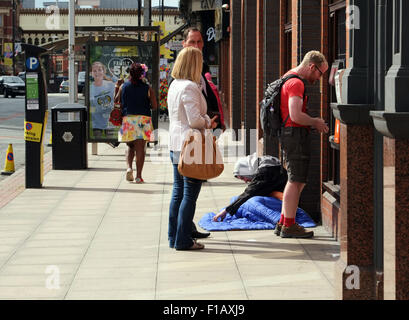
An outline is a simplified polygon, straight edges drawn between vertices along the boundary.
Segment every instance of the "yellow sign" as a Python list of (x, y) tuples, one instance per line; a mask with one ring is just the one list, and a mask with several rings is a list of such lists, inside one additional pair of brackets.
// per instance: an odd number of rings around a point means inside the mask
[[(153, 24), (155, 26), (159, 26), (161, 31), (160, 34), (160, 39), (161, 39), (168, 35), (171, 32), (166, 30), (165, 22), (163, 21), (154, 21)], [(166, 45), (161, 45), (160, 48), (160, 55), (164, 55), (162, 56), (166, 59), (172, 59), (171, 52), (172, 51), (164, 46)]]
[(132, 56), (138, 56), (138, 47), (134, 46), (117, 46), (113, 51), (113, 52), (115, 55), (116, 56), (123, 56), (127, 57)]
[(26, 121), (24, 123), (24, 139), (27, 141), (37, 142), (41, 142), (42, 140), (42, 128), (43, 124), (42, 123), (38, 123)]
[(13, 64), (13, 60), (10, 58), (4, 58), (4, 65), (8, 66), (12, 66)]

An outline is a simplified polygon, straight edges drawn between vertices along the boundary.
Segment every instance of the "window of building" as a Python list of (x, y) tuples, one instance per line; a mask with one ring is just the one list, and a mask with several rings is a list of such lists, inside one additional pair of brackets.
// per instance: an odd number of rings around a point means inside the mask
[(0, 27), (3, 27), (3, 16), (4, 15), (0, 14)]
[(291, 29), (287, 29), (285, 32), (285, 48), (286, 52), (284, 62), (284, 72), (286, 72), (291, 69), (292, 65), (292, 31)]
[(292, 1), (290, 0), (286, 0), (285, 3), (285, 15), (284, 36), (285, 56), (283, 62), (283, 72), (287, 72), (292, 66)]
[[(345, 68), (346, 56), (346, 1), (338, 1), (334, 0), (329, 2), (329, 24), (328, 47), (329, 51), (328, 56), (328, 60), (330, 67), (334, 62), (339, 64), (340, 68), (341, 69)], [(328, 165), (327, 169), (328, 175), (328, 181), (324, 185), (325, 190), (334, 196), (338, 201), (339, 199), (340, 169), (340, 152), (336, 145), (329, 143), (328, 146)], [(330, 107), (330, 103), (336, 103), (337, 101), (335, 88), (333, 85), (329, 85), (328, 96), (328, 107), (330, 136), (335, 134), (335, 118)]]
[(56, 61), (56, 72), (58, 73), (62, 73), (63, 71), (63, 61), (59, 59), (57, 60)]

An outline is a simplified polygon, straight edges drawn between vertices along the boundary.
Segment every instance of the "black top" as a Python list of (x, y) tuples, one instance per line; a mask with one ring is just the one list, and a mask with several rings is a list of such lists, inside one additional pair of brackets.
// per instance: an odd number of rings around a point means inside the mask
[(151, 111), (150, 100), (148, 94), (150, 86), (140, 81), (135, 85), (128, 81), (123, 84), (122, 89), (121, 97), (122, 105), (122, 113), (124, 116), (129, 115), (138, 115), (151, 116)]

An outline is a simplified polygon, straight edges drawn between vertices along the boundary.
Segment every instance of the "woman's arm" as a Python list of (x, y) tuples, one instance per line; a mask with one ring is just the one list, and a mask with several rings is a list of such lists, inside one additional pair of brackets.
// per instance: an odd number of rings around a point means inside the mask
[(114, 99), (115, 103), (116, 103), (120, 104), (121, 102), (121, 101), (122, 85), (121, 85), (118, 90), (116, 94), (115, 95)]
[(198, 129), (210, 128), (211, 124), (210, 118), (205, 114), (202, 115), (200, 111), (201, 96), (202, 94), (199, 89), (192, 86), (187, 86), (181, 96), (182, 103), (186, 114), (189, 125), (191, 128)]

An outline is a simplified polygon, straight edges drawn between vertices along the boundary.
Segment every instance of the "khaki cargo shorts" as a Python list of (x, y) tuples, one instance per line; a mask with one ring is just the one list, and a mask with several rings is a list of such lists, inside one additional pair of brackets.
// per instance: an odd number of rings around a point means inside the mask
[(285, 127), (282, 131), (280, 139), (282, 154), (283, 154), (283, 165), (287, 170), (289, 181), (294, 182), (307, 183), (307, 179), (308, 175), (310, 158), (310, 139), (309, 130), (305, 128), (295, 127)]

